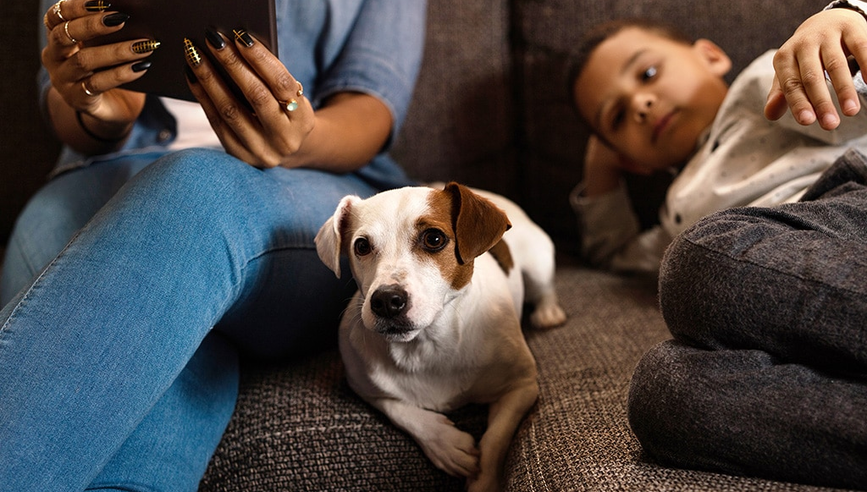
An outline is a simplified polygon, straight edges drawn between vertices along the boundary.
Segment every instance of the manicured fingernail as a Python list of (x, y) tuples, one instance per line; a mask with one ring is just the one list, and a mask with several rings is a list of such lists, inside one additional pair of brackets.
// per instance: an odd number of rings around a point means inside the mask
[(184, 70), (186, 77), (187, 78), (189, 82), (194, 84), (198, 82), (198, 79), (193, 71), (188, 65), (184, 65)]
[(156, 40), (148, 40), (134, 43), (131, 48), (133, 52), (137, 54), (141, 54), (151, 52), (155, 50), (160, 47), (161, 43)]
[(102, 12), (108, 9), (112, 5), (108, 2), (103, 0), (89, 0), (84, 4), (86, 11), (91, 12)]
[(814, 120), (814, 114), (807, 110), (802, 110), (798, 115), (797, 119), (800, 124), (811, 124)]
[(850, 99), (843, 102), (842, 107), (844, 114), (849, 115), (853, 115), (857, 113), (858, 109), (858, 104), (853, 100)]
[(150, 68), (152, 64), (149, 60), (145, 60), (136, 63), (131, 66), (132, 71), (138, 73), (136, 72), (141, 72), (146, 70)]
[(221, 50), (225, 48), (226, 44), (222, 36), (217, 32), (209, 28), (206, 28), (205, 33), (206, 40), (217, 50)]
[(105, 27), (114, 27), (124, 23), (129, 19), (129, 15), (118, 12), (115, 12), (104, 16), (102, 21)]
[(236, 39), (248, 47), (252, 47), (254, 43), (252, 36), (243, 29), (239, 29), (237, 30), (233, 30)]
[(188, 63), (194, 67), (197, 67), (201, 64), (202, 60), (201, 56), (198, 50), (189, 38), (184, 38), (185, 55)]

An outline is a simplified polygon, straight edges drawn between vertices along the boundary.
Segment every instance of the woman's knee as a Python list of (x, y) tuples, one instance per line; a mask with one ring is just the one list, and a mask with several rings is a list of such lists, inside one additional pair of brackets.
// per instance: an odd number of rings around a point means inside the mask
[(168, 154), (154, 162), (138, 176), (134, 182), (144, 193), (159, 194), (168, 200), (180, 196), (187, 204), (192, 204), (199, 200), (222, 196), (226, 199), (230, 199), (237, 194), (238, 190), (250, 175), (260, 171), (221, 151), (206, 149), (187, 149)]

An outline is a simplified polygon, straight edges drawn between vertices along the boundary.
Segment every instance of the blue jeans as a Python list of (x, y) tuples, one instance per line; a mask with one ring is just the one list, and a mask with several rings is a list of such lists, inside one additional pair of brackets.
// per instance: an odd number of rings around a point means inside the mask
[(667, 251), (660, 274), (660, 305), (673, 339), (654, 347), (643, 357), (633, 376), (628, 403), (630, 424), (646, 452), (661, 464), (834, 487), (863, 488), (867, 480), (867, 280), (867, 159), (850, 150), (810, 188), (802, 201), (773, 208), (746, 208), (729, 210), (709, 216), (679, 236)]
[(16, 225), (3, 273), (4, 295), (23, 287), (0, 312), (0, 491), (27, 491), (103, 489), (144, 490), (195, 490), (235, 406), (238, 381), (238, 350), (259, 358), (286, 357), (334, 343), (339, 312), (355, 287), (349, 278), (337, 279), (317, 258), (312, 240), (321, 224), (332, 214), (340, 198), (347, 194), (369, 195), (378, 191), (354, 174), (337, 175), (309, 170), (257, 170), (221, 152), (198, 149), (166, 154), (147, 166), (156, 156), (124, 157), (57, 177), (32, 200)]

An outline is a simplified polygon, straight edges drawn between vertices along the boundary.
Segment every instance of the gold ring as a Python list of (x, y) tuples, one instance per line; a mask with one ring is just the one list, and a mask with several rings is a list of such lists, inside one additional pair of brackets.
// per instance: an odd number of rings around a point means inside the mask
[(76, 45), (78, 42), (75, 38), (71, 36), (69, 32), (68, 27), (70, 21), (66, 21), (64, 25), (64, 31), (67, 37), (69, 38), (73, 45)]
[(58, 17), (61, 21), (67, 21), (64, 17), (61, 12), (61, 5), (65, 0), (59, 0), (54, 4), (53, 9), (53, 11)]
[(298, 89), (296, 93), (297, 97), (303, 97), (304, 93), (304, 89), (302, 84), (301, 83), (301, 82), (296, 81), (298, 85)]
[(290, 113), (295, 111), (299, 107), (297, 100), (291, 99), (287, 101), (283, 101), (277, 100), (283, 110)]
[(81, 86), (85, 94), (90, 97), (94, 97), (98, 95), (98, 94), (92, 91), (87, 87), (86, 82), (87, 81), (81, 81)]

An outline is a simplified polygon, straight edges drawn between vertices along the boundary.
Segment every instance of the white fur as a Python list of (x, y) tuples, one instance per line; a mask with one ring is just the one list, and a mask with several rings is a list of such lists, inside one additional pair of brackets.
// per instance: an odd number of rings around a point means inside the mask
[[(514, 204), (497, 195), (477, 191), (506, 211), (513, 228), (504, 235), (516, 265), (508, 276), (488, 252), (476, 257), (470, 283), (455, 291), (439, 263), (413, 251), (419, 218), (430, 214), (427, 203), (431, 188), (417, 187), (388, 191), (362, 201), (357, 197), (344, 197), (332, 218), (324, 224), (315, 239), (320, 259), (339, 276), (341, 251), (348, 252), (351, 268), (359, 289), (343, 315), (340, 330), (340, 347), (350, 385), (360, 396), (387, 415), (395, 425), (412, 435), (435, 465), (453, 475), (467, 477), (469, 490), (499, 490), (503, 464), (515, 429), (538, 396), (535, 362), (523, 336), (520, 324), (526, 278), (527, 300), (537, 304), (530, 321), (539, 326), (554, 326), (566, 320), (553, 289), (554, 253), (550, 238)], [(490, 404), (489, 425), (477, 448), (472, 436), (458, 429), (442, 414), (469, 403)], [(381, 319), (371, 307), (371, 297), (379, 287), (397, 285), (406, 292), (407, 308), (398, 320)], [(361, 256), (355, 255), (353, 243), (360, 237), (367, 238), (374, 252)], [(454, 254), (447, 248), (439, 254)]]

